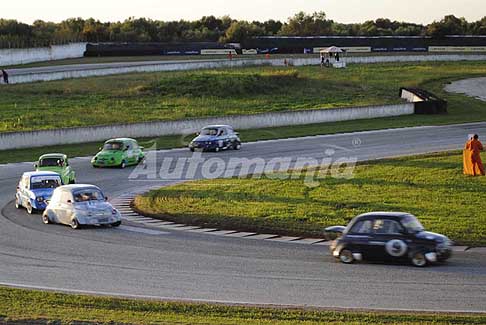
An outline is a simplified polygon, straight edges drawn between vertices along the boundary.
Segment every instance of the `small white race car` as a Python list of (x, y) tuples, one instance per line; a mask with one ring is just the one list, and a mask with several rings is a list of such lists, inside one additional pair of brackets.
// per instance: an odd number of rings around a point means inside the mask
[(84, 225), (110, 225), (117, 228), (121, 223), (121, 213), (111, 205), (98, 187), (93, 185), (80, 184), (60, 186), (55, 189), (51, 199), (42, 216), (42, 219), (45, 224), (52, 223), (57, 223), (70, 225), (74, 230)]

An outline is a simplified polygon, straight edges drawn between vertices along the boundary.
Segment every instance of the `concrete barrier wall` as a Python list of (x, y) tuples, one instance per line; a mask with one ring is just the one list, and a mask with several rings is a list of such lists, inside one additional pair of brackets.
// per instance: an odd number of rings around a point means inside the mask
[(115, 137), (155, 137), (167, 135), (191, 134), (206, 125), (215, 124), (231, 124), (237, 129), (247, 129), (293, 125), (300, 125), (317, 123), (376, 118), (414, 114), (414, 103), (408, 103), (404, 104), (348, 108), (294, 111), (248, 115), (243, 115), (184, 120), (100, 126), (21, 132), (0, 133), (0, 150), (46, 146), (73, 143), (82, 143), (100, 141)]
[(39, 48), (15, 49), (0, 49), (0, 66), (23, 64), (35, 62), (47, 61), (83, 57), (84, 53), (86, 50), (86, 43), (70, 43), (72, 44), (60, 45), (54, 45), (49, 47)]
[[(40, 74), (33, 73), (21, 74), (10, 74), (10, 83), (25, 83), (41, 81), (48, 81), (75, 78), (79, 78), (141, 72), (149, 72), (172, 71), (221, 68), (251, 66), (284, 66), (284, 59), (239, 59), (237, 60), (212, 60), (190, 61), (182, 63), (180, 61), (175, 63), (168, 61), (153, 63), (147, 63), (122, 67), (87, 69), (81, 69), (79, 68), (67, 71), (44, 72)], [(453, 54), (451, 55), (414, 55), (392, 56), (374, 56), (352, 57), (346, 58), (346, 63), (365, 64), (395, 62), (421, 62), (444, 61), (479, 61), (486, 60), (486, 55), (469, 55)], [(298, 58), (290, 60), (291, 64), (295, 66), (317, 65), (321, 63), (318, 58)]]

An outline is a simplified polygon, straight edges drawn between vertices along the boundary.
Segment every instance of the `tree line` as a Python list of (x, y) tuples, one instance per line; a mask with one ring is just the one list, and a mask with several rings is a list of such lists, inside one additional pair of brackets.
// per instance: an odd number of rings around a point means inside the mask
[(350, 24), (339, 23), (327, 18), (325, 12), (317, 12), (310, 14), (299, 12), (284, 22), (276, 20), (268, 20), (263, 22), (235, 20), (227, 16), (219, 17), (205, 16), (198, 20), (192, 21), (181, 20), (177, 21), (161, 21), (142, 18), (129, 18), (122, 22), (103, 22), (93, 19), (71, 18), (58, 23), (37, 20), (32, 24), (27, 24), (14, 20), (0, 19), (0, 48), (9, 48), (36, 47), (82, 41), (93, 42), (219, 42), (225, 43), (232, 42), (243, 42), (250, 37), (268, 35), (303, 36), (333, 35), (338, 36), (428, 36), (440, 38), (446, 35), (486, 35), (486, 16), (477, 22), (469, 22), (465, 19), (456, 17), (452, 15), (445, 16), (442, 20), (426, 25), (394, 21), (385, 18)]

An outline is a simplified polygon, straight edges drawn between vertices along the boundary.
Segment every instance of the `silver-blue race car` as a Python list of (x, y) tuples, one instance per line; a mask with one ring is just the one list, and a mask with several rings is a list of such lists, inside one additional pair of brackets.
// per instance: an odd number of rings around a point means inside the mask
[(22, 175), (17, 187), (15, 198), (15, 204), (16, 208), (24, 207), (30, 215), (37, 211), (41, 211), (45, 209), (47, 205), (47, 201), (51, 198), (54, 189), (62, 185), (62, 181), (61, 176), (57, 173), (49, 171), (39, 171), (37, 172), (26, 172)]
[(57, 223), (70, 225), (74, 230), (84, 225), (110, 225), (117, 228), (121, 223), (121, 213), (111, 205), (98, 187), (93, 185), (81, 184), (77, 185), (67, 185), (59, 187), (55, 190), (49, 203), (42, 216), (42, 220), (45, 224), (52, 223)]
[(192, 151), (198, 150), (203, 151), (215, 151), (217, 152), (221, 150), (232, 149), (237, 150), (241, 150), (241, 141), (238, 133), (234, 131), (233, 127), (226, 125), (211, 125), (203, 128), (197, 135), (189, 144), (189, 149)]

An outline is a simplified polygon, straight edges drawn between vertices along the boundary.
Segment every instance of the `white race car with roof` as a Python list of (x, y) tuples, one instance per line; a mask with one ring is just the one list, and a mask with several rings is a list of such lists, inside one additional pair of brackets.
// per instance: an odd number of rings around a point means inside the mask
[(84, 225), (110, 225), (117, 228), (121, 223), (121, 213), (111, 205), (98, 187), (93, 185), (81, 184), (71, 185), (67, 185), (56, 188), (49, 203), (42, 216), (42, 219), (45, 224), (51, 223), (57, 223), (70, 225), (74, 230)]

